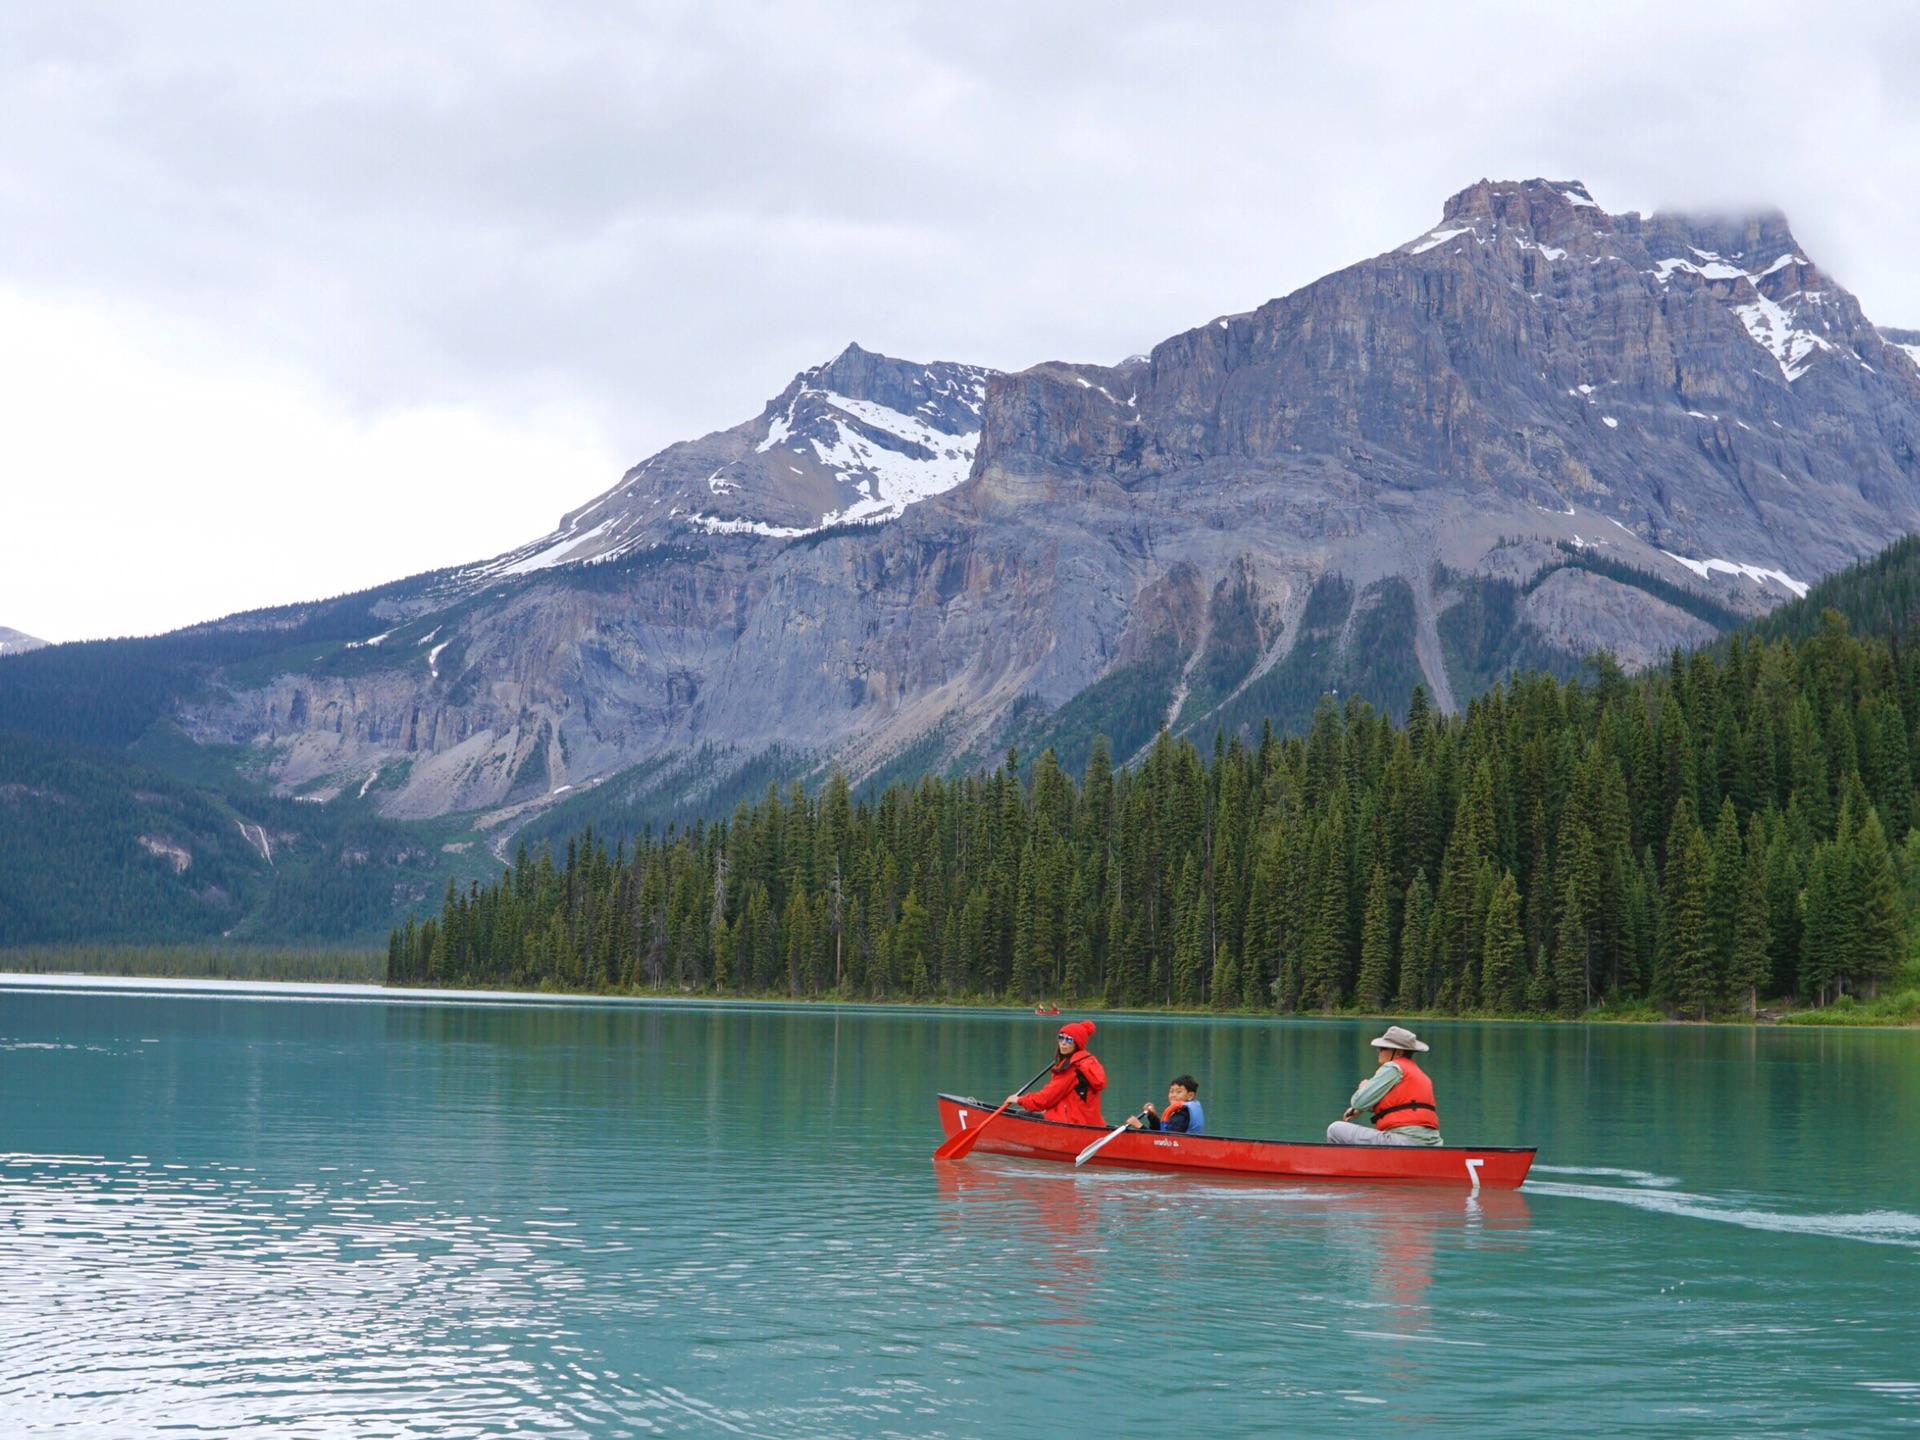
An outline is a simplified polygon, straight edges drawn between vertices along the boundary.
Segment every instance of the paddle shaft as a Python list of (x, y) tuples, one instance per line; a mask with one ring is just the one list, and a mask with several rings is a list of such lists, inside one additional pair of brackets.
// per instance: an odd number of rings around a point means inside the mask
[[(1091, 1144), (1078, 1154), (1074, 1162), (1076, 1166), (1083, 1165), (1101, 1149), (1128, 1129), (1134, 1117), (1130, 1116), (1128, 1120), (1123, 1122), (1113, 1130), (1099, 1140)], [(1144, 1115), (1145, 1111), (1139, 1112)]]
[(933, 1158), (958, 1160), (965, 1157), (971, 1150), (984, 1130), (1008, 1108), (1019, 1094), (1025, 1092), (1051, 1072), (1054, 1062), (1050, 1061), (1046, 1066), (995, 1110), (977, 1126), (966, 1128), (940, 1145), (933, 1154)]

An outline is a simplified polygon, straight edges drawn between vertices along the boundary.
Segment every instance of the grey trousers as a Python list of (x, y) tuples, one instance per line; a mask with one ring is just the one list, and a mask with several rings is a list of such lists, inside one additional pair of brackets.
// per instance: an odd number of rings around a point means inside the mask
[(1367, 1126), (1345, 1121), (1338, 1121), (1329, 1125), (1326, 1133), (1328, 1142), (1340, 1144), (1386, 1146), (1408, 1146), (1422, 1143), (1402, 1136), (1396, 1130), (1380, 1131)]

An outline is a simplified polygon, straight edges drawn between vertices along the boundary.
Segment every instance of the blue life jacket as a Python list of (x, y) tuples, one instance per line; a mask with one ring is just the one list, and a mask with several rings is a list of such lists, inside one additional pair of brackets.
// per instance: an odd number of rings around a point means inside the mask
[[(1205, 1115), (1197, 1098), (1183, 1104), (1180, 1109), (1154, 1118), (1151, 1126), (1152, 1130), (1195, 1135), (1202, 1133)], [(1168, 1124), (1168, 1115), (1183, 1115), (1187, 1118), (1184, 1130), (1173, 1127)]]

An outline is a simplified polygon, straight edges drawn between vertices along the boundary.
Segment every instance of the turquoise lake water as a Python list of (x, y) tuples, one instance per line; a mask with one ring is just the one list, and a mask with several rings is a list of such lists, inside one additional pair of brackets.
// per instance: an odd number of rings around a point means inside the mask
[[(1920, 1427), (1920, 1033), (1434, 1023), (1422, 1027), (1450, 1141), (1539, 1145), (1533, 1180), (1518, 1194), (1244, 1182), (1070, 1168), (989, 1156), (934, 1166), (936, 1088), (998, 1098), (1041, 1065), (1058, 1022), (1000, 1012), (411, 1003), (0, 989), (0, 1429), (9, 1435), (605, 1435), (890, 1436), (1406, 1434), (1771, 1435), (1905, 1433)], [(1106, 1110), (1115, 1118), (1193, 1070), (1216, 1133), (1317, 1137), (1368, 1064), (1359, 1022), (1102, 1019), (1095, 1045), (1115, 1079)]]

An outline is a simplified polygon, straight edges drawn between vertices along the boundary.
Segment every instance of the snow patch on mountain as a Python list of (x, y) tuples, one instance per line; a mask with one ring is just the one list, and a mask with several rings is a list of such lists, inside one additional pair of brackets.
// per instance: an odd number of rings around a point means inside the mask
[(1772, 353), (1789, 383), (1796, 380), (1807, 371), (1815, 351), (1827, 351), (1833, 348), (1825, 339), (1796, 324), (1781, 305), (1757, 293), (1753, 300), (1732, 308), (1754, 340)]
[(750, 534), (778, 538), (794, 538), (811, 533), (815, 527), (797, 527), (777, 526), (758, 521), (720, 518), (701, 514), (688, 516), (688, 523), (708, 533), (733, 535)]
[(583, 532), (575, 531), (565, 534), (531, 554), (507, 558), (506, 562), (487, 569), (485, 573), (497, 577), (517, 576), (566, 563), (578, 551), (588, 548), (611, 529), (615, 522), (609, 519)]
[(1734, 280), (1755, 278), (1739, 267), (1728, 263), (1712, 252), (1703, 252), (1696, 249), (1692, 253), (1701, 258), (1696, 262), (1681, 258), (1669, 258), (1656, 261), (1655, 272), (1657, 280), (1664, 286), (1669, 284), (1676, 271), (1690, 273), (1709, 280)]
[(1804, 598), (1810, 587), (1809, 583), (1796, 580), (1783, 571), (1748, 563), (1716, 558), (1694, 560), (1663, 549), (1662, 553), (1688, 569), (1704, 580), (1714, 571), (1744, 576), (1763, 586), (1770, 581), (1778, 584), (1798, 598)]
[[(922, 416), (824, 389), (803, 387), (769, 423), (767, 437), (754, 448), (762, 454), (782, 446), (828, 469), (839, 482), (856, 486), (857, 498), (845, 508), (823, 515), (819, 526), (896, 519), (910, 505), (955, 488), (969, 476), (980, 437), (978, 428), (955, 435), (942, 430)], [(965, 390), (950, 386), (951, 396), (977, 417), (984, 409), (985, 371), (981, 371)], [(788, 533), (791, 527), (766, 527), (751, 533)]]
[(1415, 255), (1424, 253), (1457, 237), (1471, 232), (1471, 226), (1432, 231), (1418, 243), (1411, 245), (1408, 253)]
[(1677, 256), (1656, 260), (1654, 274), (1659, 284), (1666, 288), (1677, 274), (1688, 274), (1709, 282), (1733, 282), (1732, 311), (1755, 341), (1773, 356), (1789, 384), (1806, 373), (1818, 351), (1832, 351), (1834, 347), (1808, 323), (1805, 309), (1822, 304), (1825, 297), (1819, 292), (1795, 288), (1776, 300), (1761, 290), (1761, 283), (1791, 266), (1807, 266), (1810, 262), (1793, 250), (1780, 255), (1760, 270), (1749, 270), (1715, 252), (1688, 247), (1695, 260)]

